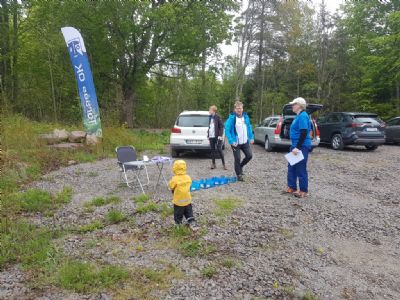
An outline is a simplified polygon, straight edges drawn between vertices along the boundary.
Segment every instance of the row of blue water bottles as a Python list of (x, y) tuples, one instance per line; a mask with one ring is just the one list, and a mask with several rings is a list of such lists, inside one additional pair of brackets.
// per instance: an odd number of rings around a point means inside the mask
[(205, 179), (201, 179), (197, 181), (195, 180), (192, 181), (191, 189), (189, 190), (193, 191), (196, 191), (202, 189), (206, 189), (221, 185), (232, 183), (237, 181), (237, 177), (228, 177), (223, 176), (219, 177), (214, 177)]

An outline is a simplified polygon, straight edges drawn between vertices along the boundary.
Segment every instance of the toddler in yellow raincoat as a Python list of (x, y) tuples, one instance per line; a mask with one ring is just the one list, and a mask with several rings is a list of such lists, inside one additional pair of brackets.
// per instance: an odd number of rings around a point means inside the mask
[(169, 187), (173, 193), (174, 215), (174, 220), (176, 224), (182, 224), (183, 217), (184, 215), (190, 227), (195, 230), (197, 227), (195, 219), (193, 215), (192, 203), (192, 199), (190, 189), (192, 181), (189, 175), (186, 174), (186, 169), (187, 169), (185, 161), (181, 160), (176, 160), (173, 165), (173, 171), (174, 175), (169, 182)]

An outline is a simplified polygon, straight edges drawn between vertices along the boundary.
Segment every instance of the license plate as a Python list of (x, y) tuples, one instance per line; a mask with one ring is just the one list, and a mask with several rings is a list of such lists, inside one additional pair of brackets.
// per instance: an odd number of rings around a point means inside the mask
[(186, 143), (189, 144), (202, 144), (202, 140), (186, 140)]
[(366, 131), (372, 132), (376, 132), (377, 130), (377, 128), (366, 128)]

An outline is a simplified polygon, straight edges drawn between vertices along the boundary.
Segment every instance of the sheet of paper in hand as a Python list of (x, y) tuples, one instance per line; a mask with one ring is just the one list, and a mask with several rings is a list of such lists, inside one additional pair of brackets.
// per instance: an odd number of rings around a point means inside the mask
[(285, 155), (286, 160), (288, 161), (291, 166), (292, 166), (296, 164), (304, 159), (304, 157), (301, 151), (299, 151), (297, 155), (295, 155), (291, 152)]

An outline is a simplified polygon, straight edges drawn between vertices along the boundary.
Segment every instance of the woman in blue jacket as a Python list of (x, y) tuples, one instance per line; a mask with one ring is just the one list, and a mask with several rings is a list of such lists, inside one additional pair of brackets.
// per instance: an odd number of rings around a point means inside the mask
[[(239, 181), (244, 181), (243, 176), (243, 168), (252, 158), (252, 151), (250, 145), (254, 143), (254, 138), (252, 129), (248, 115), (243, 111), (243, 103), (239, 101), (236, 101), (234, 106), (235, 112), (230, 114), (229, 118), (225, 121), (225, 134), (232, 149), (235, 163), (234, 161), (235, 172)], [(243, 151), (245, 158), (241, 161), (241, 157), (240, 151)]]
[[(305, 111), (306, 107), (306, 100), (300, 97), (290, 102), (293, 112), (297, 115), (292, 123), (290, 127), (290, 135), (291, 145), (290, 150), (295, 156), (301, 151), (304, 157), (304, 159), (292, 166), (288, 163), (288, 171), (287, 182), (288, 184), (287, 193), (293, 194), (297, 197), (303, 198), (308, 196), (308, 177), (307, 168), (308, 154), (311, 148), (311, 140), (310, 136), (311, 124), (310, 118), (307, 112)], [(298, 178), (300, 191), (297, 191), (297, 180)]]

